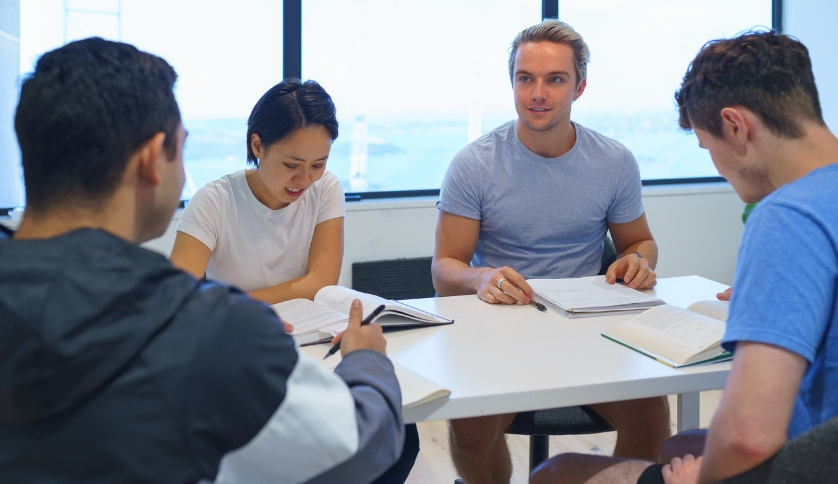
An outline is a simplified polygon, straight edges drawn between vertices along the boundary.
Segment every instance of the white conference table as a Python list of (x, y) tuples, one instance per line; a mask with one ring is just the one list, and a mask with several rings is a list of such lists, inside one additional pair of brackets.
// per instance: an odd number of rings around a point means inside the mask
[[(451, 397), (405, 410), (404, 422), (460, 418), (678, 394), (678, 431), (699, 427), (699, 391), (723, 389), (730, 369), (730, 362), (674, 369), (602, 337), (601, 333), (634, 315), (626, 314), (568, 319), (554, 311), (541, 312), (530, 306), (490, 305), (472, 295), (406, 300), (406, 304), (456, 321), (451, 325), (387, 333), (389, 357), (403, 366), (451, 391)], [(698, 300), (712, 299), (727, 286), (696, 276), (659, 279), (656, 287), (650, 291), (668, 303), (683, 308)]]

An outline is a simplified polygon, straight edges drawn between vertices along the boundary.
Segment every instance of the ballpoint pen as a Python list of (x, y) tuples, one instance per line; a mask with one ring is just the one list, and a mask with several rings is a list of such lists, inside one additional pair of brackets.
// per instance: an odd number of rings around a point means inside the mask
[[(540, 311), (545, 312), (547, 311), (547, 308), (542, 304), (538, 302), (533, 299), (531, 299), (528, 304), (534, 307)], [(500, 287), (500, 282), (502, 282), (506, 280), (507, 279), (501, 279), (497, 285), (500, 290), (505, 294), (509, 296), (509, 294), (504, 291)], [(521, 289), (516, 286), (515, 286), (519, 291), (519, 292), (524, 293)]]
[[(361, 326), (368, 325), (377, 316), (385, 309), (385, 305), (380, 305), (361, 322)], [(330, 356), (334, 355), (338, 351), (340, 350), (342, 340), (341, 340), (331, 348), (324, 357), (324, 360)]]
[(547, 311), (547, 308), (542, 304), (533, 299), (532, 298), (528, 304), (534, 307), (540, 311), (545, 312)]

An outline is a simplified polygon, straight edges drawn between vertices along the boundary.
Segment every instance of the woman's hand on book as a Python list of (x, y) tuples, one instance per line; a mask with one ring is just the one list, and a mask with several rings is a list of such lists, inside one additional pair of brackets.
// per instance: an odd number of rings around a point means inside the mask
[(730, 301), (732, 294), (732, 286), (722, 292), (717, 294), (716, 296), (718, 300), (723, 301)]

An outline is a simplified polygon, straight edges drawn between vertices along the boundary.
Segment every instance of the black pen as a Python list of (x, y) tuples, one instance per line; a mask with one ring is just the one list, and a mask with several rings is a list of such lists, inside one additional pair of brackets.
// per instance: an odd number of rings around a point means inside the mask
[[(542, 304), (538, 302), (533, 299), (532, 298), (528, 304), (534, 307), (540, 311), (545, 312), (547, 311), (547, 308)], [(522, 289), (516, 287), (519, 291), (519, 292), (523, 293)], [(509, 296), (510, 295), (501, 289), (502, 290), (500, 291)]]
[(534, 307), (540, 311), (545, 312), (547, 311), (547, 308), (542, 304), (538, 302), (533, 299), (532, 298), (528, 304)]
[[(367, 325), (371, 323), (373, 319), (381, 313), (385, 309), (385, 305), (381, 304), (374, 311), (361, 322), (361, 326)], [(338, 351), (340, 350), (341, 340), (331, 348), (323, 358), (324, 360), (330, 356), (334, 355)]]

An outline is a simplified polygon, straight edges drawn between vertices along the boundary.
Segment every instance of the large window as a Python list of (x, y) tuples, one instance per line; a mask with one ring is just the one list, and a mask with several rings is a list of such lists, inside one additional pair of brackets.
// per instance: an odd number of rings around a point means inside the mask
[[(0, 75), (0, 101), (15, 96), (19, 79), (31, 72), (38, 56), (67, 42), (94, 35), (130, 43), (167, 59), (180, 74), (176, 92), (189, 135), (185, 156), (188, 179), (183, 196), (187, 199), (206, 182), (245, 167), (246, 119), (256, 99), (288, 73), (319, 81), (336, 100), (341, 133), (333, 148), (328, 167), (342, 180), (346, 191), (369, 195), (438, 190), (451, 158), (469, 142), (515, 116), (507, 68), (508, 45), (517, 32), (555, 11), (582, 34), (592, 51), (587, 90), (573, 108), (573, 119), (622, 142), (634, 152), (645, 180), (671, 179), (686, 180), (716, 175), (709, 158), (691, 136), (679, 130), (672, 97), (689, 62), (704, 42), (715, 38), (728, 37), (756, 26), (772, 26), (772, 0), (594, 0), (427, 0), (420, 3), (383, 0), (91, 0), (19, 0), (19, 25), (5, 17), (0, 23), (0, 60), (5, 68), (12, 56), (20, 65), (20, 77)], [(19, 156), (16, 149), (0, 150), (0, 208), (20, 204)], [(0, 116), (10, 120), (15, 102), (0, 103)], [(8, 141), (11, 124), (0, 124)], [(283, 68), (283, 51), (296, 54), (287, 58)]]
[[(541, 20), (542, 0), (430, 0), (416, 5), (384, 0), (302, 0), (302, 76), (320, 81), (336, 100), (342, 132), (334, 147), (329, 168), (339, 176), (348, 192), (365, 192), (438, 189), (451, 158), (470, 141), (515, 117), (507, 66), (509, 44), (518, 31)], [(573, 108), (572, 119), (626, 144), (636, 155), (644, 180), (685, 180), (718, 176), (706, 152), (699, 149), (693, 136), (679, 129), (673, 96), (688, 65), (701, 46), (712, 39), (732, 36), (755, 26), (772, 27), (772, 2), (768, 0), (643, 0), (558, 0), (559, 17), (581, 32), (592, 52), (587, 90)]]
[(303, 0), (302, 61), (303, 77), (315, 79), (334, 97), (342, 130), (329, 161), (329, 169), (343, 181), (345, 189), (350, 192), (438, 189), (451, 158), (469, 142), (515, 116), (507, 70), (508, 44), (518, 31), (539, 21), (542, 7), (541, 0), (429, 0), (419, 3), (395, 2), (391, 0)]
[(39, 55), (74, 40), (94, 36), (131, 43), (140, 49), (164, 57), (180, 75), (175, 89), (185, 126), (189, 133), (184, 154), (187, 178), (183, 196), (187, 200), (199, 188), (208, 182), (246, 166), (246, 120), (254, 104), (265, 91), (283, 78), (282, 39), (283, 23), (282, 2), (274, 0), (203, 0), (199, 2), (183, 0), (22, 0), (20, 4), (20, 71), (22, 77), (32, 71)]
[(673, 93), (679, 86), (688, 65), (703, 44), (710, 40), (734, 36), (753, 27), (772, 28), (772, 4), (765, 0), (645, 0), (641, 2), (624, 0), (599, 1), (581, 0), (559, 0), (559, 16), (582, 34), (592, 53), (586, 91), (573, 107), (573, 119), (623, 143), (635, 154), (644, 179), (678, 179), (696, 177), (718, 176), (707, 152), (699, 148), (695, 137), (679, 128)]

